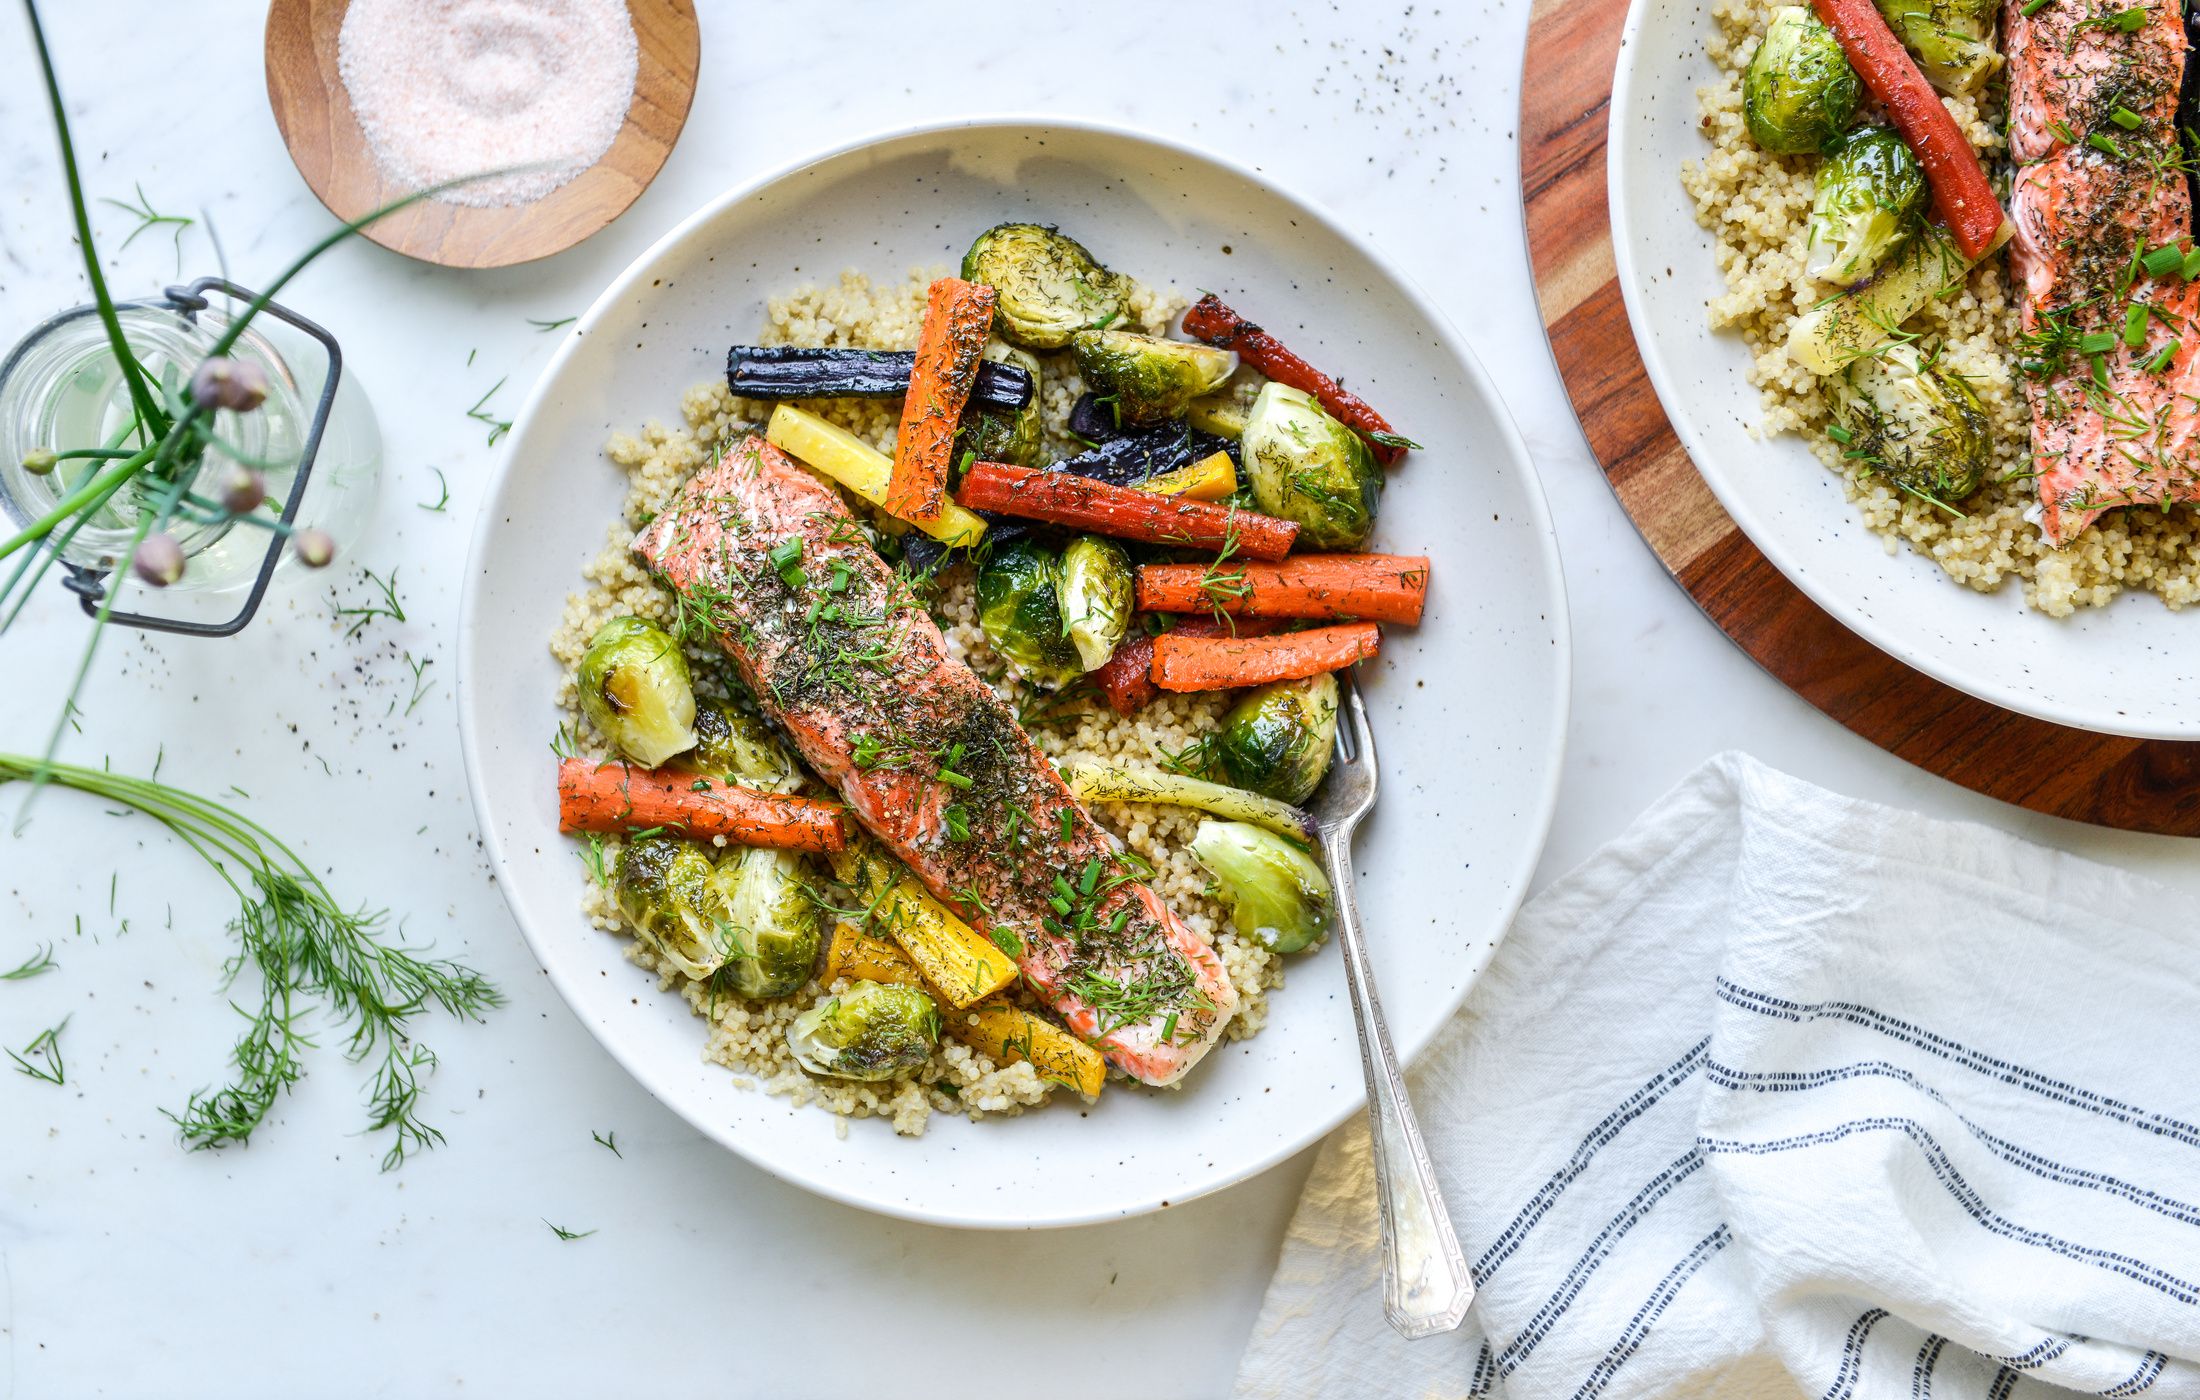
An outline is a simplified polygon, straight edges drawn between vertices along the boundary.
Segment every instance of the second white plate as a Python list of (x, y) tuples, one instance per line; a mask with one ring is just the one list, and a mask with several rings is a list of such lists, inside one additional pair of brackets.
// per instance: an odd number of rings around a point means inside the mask
[(2171, 613), (2155, 596), (2135, 591), (2107, 606), (2057, 620), (2027, 609), (2014, 580), (1992, 595), (1963, 588), (1905, 545), (1890, 556), (1844, 497), (1841, 483), (1794, 437), (1761, 440), (1749, 431), (1763, 417), (1757, 390), (1746, 380), (1749, 354), (1739, 335), (1712, 332), (1705, 306), (1724, 290), (1711, 233), (1698, 225), (1680, 181), (1681, 164), (1709, 152), (1698, 126), (1695, 90), (1717, 76), (1704, 51), (1712, 20), (1700, 0), (1634, 0), (1622, 38), (1610, 116), (1608, 183), (1615, 261), (1630, 321), (1652, 383), (1681, 443), (1736, 524), (1793, 583), (1850, 629), (1914, 668), (1993, 704), (2080, 729), (2148, 738), (2200, 738), (2200, 616)]

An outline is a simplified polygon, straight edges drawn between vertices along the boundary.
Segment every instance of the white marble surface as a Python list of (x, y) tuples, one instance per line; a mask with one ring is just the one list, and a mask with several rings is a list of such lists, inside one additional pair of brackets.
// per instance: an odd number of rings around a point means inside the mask
[[(65, 1088), (0, 1073), (0, 1394), (611, 1393), (695, 1386), (748, 1395), (957, 1394), (1004, 1379), (1054, 1395), (1209, 1396), (1225, 1389), (1306, 1162), (1146, 1221), (1035, 1237), (963, 1235), (871, 1219), (776, 1183), (713, 1147), (638, 1092), (545, 988), (479, 859), (451, 719), (450, 638), (466, 533), (493, 450), (465, 410), (502, 375), (507, 412), (549, 348), (525, 321), (574, 314), (640, 247), (715, 191), (804, 151), (906, 121), (1006, 110), (1116, 119), (1186, 137), (1265, 168), (1369, 230), (1447, 305), (1499, 380), (1539, 461), (1563, 537), (1578, 653), (1574, 721), (1562, 802), (1541, 879), (1572, 865), (1703, 757), (1732, 745), (1828, 786), (2016, 832), (2194, 886), (2193, 844), (2084, 829), (1980, 800), (1878, 753), (1783, 691), (1706, 624), (1638, 541), (1585, 454), (1539, 336), (1521, 241), (1513, 139), (1525, 2), (1169, 7), (1160, 57), (1126, 7), (1024, 4), (1013, 25), (975, 34), (949, 5), (705, 3), (705, 78), (685, 136), (656, 185), (610, 230), (546, 264), (487, 274), (448, 273), (354, 244), (311, 270), (289, 301), (335, 329), (381, 413), (391, 463), (376, 529), (350, 564), (397, 570), (409, 620), (342, 641), (319, 588), (286, 589), (246, 637), (217, 645), (122, 636), (104, 653), (70, 757), (143, 770), (164, 738), (168, 780), (250, 792), (245, 809), (300, 839), (339, 891), (404, 912), (409, 932), (472, 959), (512, 994), (487, 1027), (425, 1027), (443, 1061), (428, 1107), (450, 1144), (384, 1176), (358, 1128), (360, 1076), (328, 1051), (251, 1149), (186, 1156), (159, 1114), (215, 1075), (234, 1023), (215, 987), (228, 946), (223, 891), (155, 832), (62, 793), (46, 799), (26, 837), (0, 840), (0, 967), (42, 939), (56, 943), (59, 972), (0, 988), (0, 1041), (15, 1047), (67, 1014)], [(49, 6), (51, 30), (93, 193), (124, 198), (138, 181), (156, 205), (207, 217), (182, 240), (186, 272), (212, 270), (211, 222), (241, 280), (264, 277), (329, 222), (288, 163), (264, 103), (256, 5), (88, 0)], [(24, 26), (10, 6), (0, 32), (0, 342), (84, 295)], [(42, 741), (82, 624), (55, 593), (1, 644), (0, 745), (20, 751)], [(117, 251), (130, 220), (102, 205), (96, 219), (120, 290), (149, 291), (176, 272), (163, 235)], [(408, 716), (408, 651), (440, 682)], [(452, 482), (447, 514), (416, 508), (435, 497), (434, 467)], [(592, 1143), (591, 1131), (616, 1131), (623, 1159)], [(544, 1221), (597, 1234), (561, 1244)]]

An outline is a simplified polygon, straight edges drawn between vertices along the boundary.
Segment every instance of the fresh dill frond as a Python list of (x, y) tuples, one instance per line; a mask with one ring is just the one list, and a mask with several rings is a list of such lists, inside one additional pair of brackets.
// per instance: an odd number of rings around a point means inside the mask
[(34, 1079), (60, 1086), (65, 1083), (65, 1069), (59, 1047), (59, 1036), (69, 1021), (65, 1015), (62, 1022), (42, 1032), (20, 1051), (6, 1052), (20, 1073)]
[(172, 227), (177, 276), (181, 273), (181, 240), (186, 230), (196, 222), (191, 217), (162, 214), (153, 208), (140, 183), (134, 182), (136, 203), (104, 197), (101, 202), (129, 213), (140, 221), (125, 238), (117, 251), (125, 250), (140, 236), (157, 227)]
[(586, 1238), (598, 1232), (596, 1229), (575, 1232), (550, 1222), (545, 1217), (542, 1222), (556, 1235), (559, 1240), (569, 1242)]
[(439, 468), (430, 466), (430, 470), (438, 477), (440, 493), (439, 499), (433, 503), (421, 502), (415, 503), (419, 508), (432, 513), (444, 513), (451, 497), (446, 476)]
[(53, 956), (51, 943), (40, 946), (39, 950), (23, 963), (8, 972), (0, 973), (0, 981), (24, 981), (59, 967)]
[(623, 1154), (618, 1147), (615, 1140), (616, 1134), (614, 1130), (608, 1133), (602, 1133), (592, 1132), (592, 1137), (595, 1142), (611, 1151), (623, 1160)]
[(387, 618), (395, 622), (405, 622), (407, 618), (395, 584), (397, 569), (393, 566), (386, 577), (377, 575), (370, 570), (362, 569), (361, 574), (379, 597), (364, 604), (334, 609), (337, 619), (352, 619), (344, 635), (347, 640), (354, 638), (375, 618)]
[(487, 390), (467, 412), (466, 416), (488, 426), (490, 430), (486, 445), (492, 447), (513, 427), (512, 421), (498, 418), (485, 407), (489, 401), (505, 384), (507, 378), (501, 378)]
[[(412, 1038), (413, 1019), (432, 1008), (475, 1021), (504, 1000), (487, 978), (455, 961), (431, 958), (382, 938), (385, 912), (342, 907), (311, 868), (273, 832), (223, 804), (158, 782), (98, 769), (0, 754), (0, 783), (41, 781), (120, 804), (156, 820), (203, 858), (239, 900), (230, 928), (240, 943), (224, 970), (230, 986), (250, 967), (259, 976), (259, 997), (235, 1003), (246, 1025), (233, 1051), (229, 1083), (193, 1093), (181, 1112), (170, 1112), (185, 1145), (196, 1150), (248, 1142), (280, 1097), (304, 1074), (304, 1052), (314, 1046), (305, 1018), (320, 1005), (346, 1030), (345, 1057), (375, 1064), (366, 1095), (370, 1130), (392, 1135), (381, 1168), (394, 1169), (410, 1152), (437, 1145), (444, 1135), (420, 1116), (423, 1079), (438, 1063), (431, 1049)], [(58, 1027), (44, 1041), (59, 1075)]]

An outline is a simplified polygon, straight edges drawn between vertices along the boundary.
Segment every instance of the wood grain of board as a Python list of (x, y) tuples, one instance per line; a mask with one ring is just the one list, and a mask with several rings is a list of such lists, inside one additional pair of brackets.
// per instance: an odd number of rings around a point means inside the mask
[[(594, 234), (628, 208), (660, 171), (685, 123), (699, 74), (700, 33), (692, 0), (628, 0), (639, 49), (634, 99), (613, 145), (596, 164), (537, 202), (510, 207), (478, 208), (429, 199), (369, 224), (363, 236), (398, 253), (440, 265), (468, 268), (505, 266), (550, 256)], [(266, 80), (276, 122), (301, 174), (329, 212), (348, 223), (402, 197), (408, 191), (383, 179), (352, 109), (338, 70), (338, 37), (349, 0), (272, 0), (265, 30)]]
[(1674, 577), (1712, 621), (1761, 666), (1828, 716), (1890, 753), (1964, 787), (2035, 811), (2121, 829), (2200, 836), (2200, 743), (2129, 739), (2067, 728), (1993, 706), (1927, 677), (1850, 632), (1788, 582), (1727, 516), (1679, 444), (1642, 367), (1616, 277), (1606, 194), (1605, 158), (1610, 94), (1628, 0), (1536, 0), (1524, 58), (1520, 140), (1524, 210), (1531, 265), (1550, 346), (1588, 445), (1630, 518)]

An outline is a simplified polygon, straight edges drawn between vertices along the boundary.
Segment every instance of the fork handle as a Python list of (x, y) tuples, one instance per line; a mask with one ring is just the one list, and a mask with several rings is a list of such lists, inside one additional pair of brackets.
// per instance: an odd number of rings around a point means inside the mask
[(1384, 1265), (1386, 1318), (1405, 1339), (1416, 1339), (1453, 1331), (1461, 1325), (1476, 1290), (1456, 1237), (1408, 1096), (1404, 1079), (1387, 1027), (1359, 922), (1350, 868), (1350, 830), (1335, 832), (1324, 844), (1325, 863), (1335, 897), (1338, 932), (1354, 1011), (1366, 1083)]

